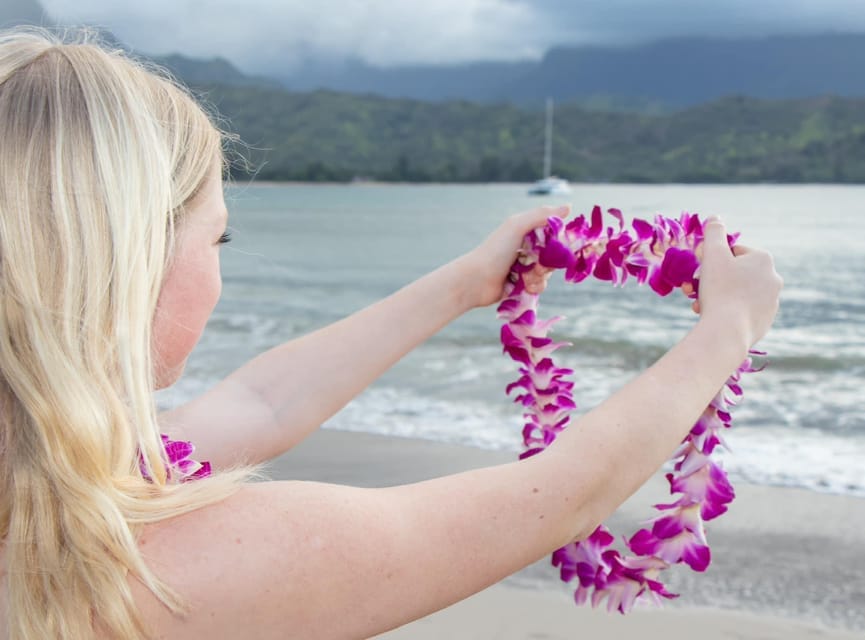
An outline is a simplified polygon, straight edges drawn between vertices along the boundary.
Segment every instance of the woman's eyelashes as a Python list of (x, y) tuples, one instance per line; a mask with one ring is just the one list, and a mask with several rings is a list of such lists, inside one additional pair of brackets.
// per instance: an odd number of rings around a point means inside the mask
[(227, 230), (219, 237), (218, 244), (226, 244), (230, 242), (231, 242), (232, 238), (231, 232)]

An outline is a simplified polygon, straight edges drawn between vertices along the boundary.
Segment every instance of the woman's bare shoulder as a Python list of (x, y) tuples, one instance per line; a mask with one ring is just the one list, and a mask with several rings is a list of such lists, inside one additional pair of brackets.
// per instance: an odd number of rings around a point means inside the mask
[[(378, 546), (386, 538), (401, 538), (383, 491), (307, 482), (265, 482), (246, 485), (227, 500), (170, 520), (148, 526), (142, 533), (139, 544), (148, 565), (188, 603), (188, 613), (181, 618), (173, 614), (136, 580), (133, 585), (135, 598), (154, 637), (164, 639), (200, 634), (215, 638), (272, 638), (344, 637), (349, 630), (358, 631), (359, 618), (321, 616), (333, 606), (344, 610), (357, 600), (358, 581), (373, 585), (390, 562), (385, 558), (390, 552)], [(377, 610), (379, 605), (372, 601), (370, 610)]]
[[(186, 638), (189, 634), (217, 638), (328, 638), (369, 637), (431, 613), (476, 592), (548, 553), (565, 541), (566, 527), (550, 526), (554, 510), (561, 510), (563, 502), (554, 493), (536, 490), (536, 464), (526, 462), (466, 472), (409, 485), (375, 489), (307, 482), (268, 482), (249, 484), (222, 502), (147, 528), (139, 540), (148, 565), (189, 603), (189, 613), (182, 619), (169, 613), (141, 584), (134, 587), (145, 618), (161, 639)], [(537, 516), (539, 509), (552, 517), (546, 520)]]
[(431, 613), (476, 592), (536, 560), (572, 537), (572, 507), (555, 491), (536, 457), (522, 462), (469, 471), (409, 485), (373, 489), (309, 482), (261, 482), (244, 485), (232, 496), (217, 503), (144, 528), (138, 540), (145, 561), (155, 574), (188, 604), (183, 616), (173, 614), (143, 585), (131, 576), (132, 595), (153, 638), (165, 640), (195, 636), (214, 638), (328, 638), (369, 637)]

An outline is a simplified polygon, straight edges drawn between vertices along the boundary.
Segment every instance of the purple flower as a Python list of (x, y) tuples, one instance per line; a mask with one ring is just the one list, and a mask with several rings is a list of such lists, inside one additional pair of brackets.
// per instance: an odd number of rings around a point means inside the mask
[(686, 507), (676, 507), (671, 514), (660, 517), (655, 521), (651, 531), (644, 529), (637, 532), (628, 542), (628, 547), (635, 553), (642, 556), (655, 556), (671, 564), (682, 562), (686, 563), (695, 571), (702, 572), (708, 567), (711, 557), (710, 551), (703, 528), (699, 504), (693, 504)]
[(161, 437), (168, 461), (168, 472), (169, 478), (177, 477), (181, 482), (209, 476), (211, 472), (210, 462), (206, 461), (201, 462), (189, 459), (195, 449), (191, 442), (185, 441), (173, 441), (167, 436), (162, 433)]
[[(190, 457), (194, 451), (194, 447), (189, 441), (174, 441), (164, 434), (160, 435), (166, 458), (166, 471), (169, 480), (176, 480), (183, 482), (209, 476), (212, 470), (210, 462), (206, 461), (199, 462), (191, 459)], [(151, 479), (141, 456), (139, 456), (139, 462), (142, 474), (147, 480)]]
[(699, 264), (694, 253), (687, 250), (681, 250), (671, 246), (666, 252), (660, 268), (654, 272), (649, 281), (650, 285), (655, 292), (663, 296), (669, 294), (673, 289), (681, 286), (686, 283), (693, 283), (694, 275)]
[(727, 505), (735, 499), (735, 492), (722, 468), (710, 459), (700, 470), (690, 475), (677, 477), (672, 474), (666, 474), (671, 487), (671, 493), (683, 493), (683, 499), (693, 501), (701, 505), (700, 514), (704, 521), (709, 521), (727, 512)]
[(652, 240), (654, 237), (655, 228), (649, 223), (640, 219), (636, 219), (631, 223), (637, 235), (639, 241), (643, 242)]
[(638, 598), (645, 597), (658, 606), (661, 598), (672, 599), (678, 596), (667, 591), (662, 583), (654, 579), (660, 571), (669, 567), (664, 561), (652, 556), (634, 558), (621, 556), (614, 550), (607, 553), (612, 565), (612, 569), (601, 589), (596, 588), (592, 596), (592, 605), (596, 607), (606, 598), (608, 612), (617, 611), (624, 614), (632, 610)]
[(599, 259), (597, 255), (592, 254), (588, 254), (582, 249), (576, 256), (575, 262), (567, 269), (565, 276), (566, 281), (577, 283), (584, 280), (589, 277), (593, 273), (596, 264)]
[[(506, 392), (519, 391), (513, 400), (523, 407), (525, 420), (522, 432), (525, 448), (520, 459), (541, 453), (570, 423), (570, 411), (576, 406), (573, 400), (573, 370), (555, 366), (551, 354), (563, 345), (547, 335), (556, 319), (540, 320), (537, 314), (539, 296), (527, 293), (520, 277), (538, 263), (553, 269), (564, 269), (566, 281), (578, 283), (591, 276), (622, 286), (630, 275), (662, 296), (689, 282), (698, 292), (700, 267), (695, 252), (703, 240), (703, 224), (695, 214), (683, 213), (677, 220), (657, 215), (653, 221), (633, 220), (633, 232), (625, 230), (623, 214), (615, 208), (607, 211), (618, 223), (605, 228), (601, 208), (596, 205), (588, 218), (582, 214), (565, 224), (560, 218), (550, 218), (546, 227), (526, 235), (520, 259), (514, 263), (506, 294), (497, 311), (505, 323), (500, 334), (505, 352), (519, 364), (519, 378), (507, 386)], [(667, 475), (671, 494), (679, 496), (673, 503), (654, 505), (662, 513), (654, 519), (651, 528), (638, 531), (625, 543), (634, 556), (623, 556), (613, 547), (614, 537), (601, 525), (585, 540), (571, 543), (553, 553), (552, 560), (564, 582), (577, 581), (574, 597), (578, 605), (589, 601), (596, 607), (605, 601), (608, 609), (627, 613), (641, 598), (654, 603), (677, 596), (668, 592), (657, 576), (672, 565), (682, 563), (703, 572), (710, 564), (711, 554), (702, 523), (722, 515), (736, 495), (725, 471), (710, 458), (717, 446), (725, 446), (723, 431), (731, 427), (731, 408), (742, 398), (741, 376), (756, 370), (749, 357), (733, 372), (692, 428), (673, 457), (674, 471)], [(727, 239), (731, 247), (738, 237), (734, 234)]]
[(582, 541), (570, 543), (554, 552), (552, 556), (552, 564), (560, 568), (561, 580), (567, 582), (580, 574), (579, 566), (583, 565), (581, 582), (585, 587), (593, 581), (598, 567), (607, 572), (611, 569), (603, 558), (604, 553), (614, 541), (612, 534), (603, 526), (599, 526), (589, 537)]

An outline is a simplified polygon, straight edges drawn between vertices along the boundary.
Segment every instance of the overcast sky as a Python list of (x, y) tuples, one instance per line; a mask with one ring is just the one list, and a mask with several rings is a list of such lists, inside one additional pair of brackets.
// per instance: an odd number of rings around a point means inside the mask
[(680, 35), (755, 36), (784, 33), (865, 32), (865, 0), (242, 0), (147, 0), (131, 2), (112, 0), (41, 0), (49, 15), (64, 22), (97, 24), (109, 28), (120, 39), (141, 52), (155, 54), (178, 52), (197, 57), (225, 56), (246, 72), (274, 74), (308, 60), (358, 58), (372, 64), (384, 66), (423, 63), (451, 63), (478, 60), (538, 59), (549, 47), (559, 44), (626, 44)]

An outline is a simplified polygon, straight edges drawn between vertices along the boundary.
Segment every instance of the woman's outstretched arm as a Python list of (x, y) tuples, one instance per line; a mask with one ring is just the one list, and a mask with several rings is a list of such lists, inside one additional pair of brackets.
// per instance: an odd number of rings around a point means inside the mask
[(740, 248), (735, 258), (727, 247), (723, 226), (715, 222), (707, 228), (700, 293), (702, 316), (692, 331), (653, 366), (563, 432), (545, 452), (526, 460), (393, 488), (367, 489), (299, 482), (256, 484), (223, 503), (151, 528), (142, 540), (157, 572), (191, 601), (191, 614), (182, 622), (170, 616), (140, 590), (137, 597), (164, 639), (203, 633), (209, 637), (304, 638), (365, 638), (435, 611), (478, 591), (538, 559), (575, 538), (583, 538), (662, 465), (751, 346), (767, 331), (776, 312), (781, 283), (767, 254)]
[[(326, 421), (398, 360), (457, 317), (472, 308), (493, 303), (501, 297), (505, 278), (525, 234), (544, 223), (550, 215), (566, 215), (567, 209), (541, 208), (510, 218), (478, 248), (410, 284), (390, 296), (338, 322), (274, 348), (250, 361), (204, 395), (160, 417), (165, 430), (174, 436), (194, 441), (197, 456), (223, 468), (240, 462), (254, 463), (266, 460), (285, 452)], [(540, 271), (533, 282), (543, 286)]]

